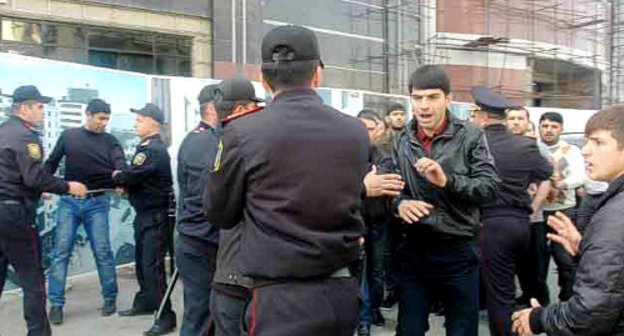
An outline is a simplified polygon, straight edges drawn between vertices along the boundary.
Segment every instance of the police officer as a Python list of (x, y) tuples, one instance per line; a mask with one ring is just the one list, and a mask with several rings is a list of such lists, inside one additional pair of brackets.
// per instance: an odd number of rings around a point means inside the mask
[(511, 314), (514, 310), (515, 300), (515, 285), (516, 261), (528, 252), (530, 241), (530, 221), (529, 217), (532, 212), (531, 203), (527, 190), (530, 183), (549, 179), (553, 171), (552, 166), (541, 154), (534, 140), (516, 136), (507, 130), (505, 111), (518, 106), (483, 86), (477, 86), (472, 89), (473, 98), (480, 109), (475, 112), (475, 123), (484, 128), (488, 144), (500, 178), (498, 197), (486, 202), (482, 207), (483, 235), (482, 256), (482, 269), (486, 290), (486, 298), (491, 335), (511, 335)]
[(46, 312), (45, 286), (40, 253), (40, 240), (35, 224), (36, 210), (41, 192), (49, 192), (59, 194), (69, 193), (76, 196), (86, 196), (87, 189), (83, 184), (76, 182), (66, 182), (54, 177), (46, 171), (42, 163), (43, 153), (38, 133), (35, 128), (43, 123), (45, 104), (50, 102), (51, 98), (43, 96), (35, 86), (19, 86), (13, 93), (12, 115), (0, 127), (0, 141), (3, 145), (0, 151), (0, 265), (4, 259), (4, 270), (0, 272), (0, 284), (4, 284), (7, 262), (14, 266), (24, 291), (23, 301), (25, 317), (29, 336), (42, 335), (52, 335)]
[[(140, 287), (139, 292), (135, 295), (133, 305), (130, 309), (118, 313), (122, 316), (151, 315), (158, 309), (167, 287), (165, 272), (165, 253), (170, 245), (167, 215), (169, 204), (169, 196), (172, 191), (172, 176), (169, 155), (160, 134), (160, 127), (165, 121), (163, 111), (156, 105), (147, 103), (142, 109), (130, 109), (136, 116), (135, 132), (142, 142), (138, 145), (130, 166), (124, 170), (114, 172), (113, 177), (116, 182), (127, 187), (129, 191), (129, 199), (136, 212), (134, 224), (135, 236), (135, 255), (137, 279)], [(167, 300), (165, 309), (160, 318), (144, 335), (151, 336), (162, 335), (172, 331), (176, 326), (176, 317), (171, 308), (171, 302)]]
[(184, 315), (180, 335), (206, 335), (209, 328), (210, 300), (211, 284), (215, 266), (215, 262), (219, 240), (218, 230), (204, 217), (202, 209), (203, 180), (205, 175), (213, 166), (220, 138), (217, 129), (218, 118), (214, 105), (214, 97), (218, 84), (205, 86), (200, 92), (198, 99), (200, 106), (201, 121), (185, 138), (180, 146), (178, 154), (177, 175), (179, 191), (179, 202), (177, 228), (179, 233), (176, 249), (176, 258), (178, 267), (184, 286)]
[(359, 211), (364, 177), (368, 169), (369, 140), (362, 123), (324, 104), (314, 90), (321, 82), (322, 66), (316, 36), (308, 29), (298, 26), (281, 26), (272, 30), (264, 36), (262, 43), (262, 63), (263, 85), (271, 91), (274, 100), (261, 112), (248, 114), (230, 122), (224, 133), (222, 155), (217, 158), (216, 170), (209, 175), (205, 208), (208, 218), (220, 228), (229, 229), (242, 222), (240, 261), (241, 273), (253, 279), (253, 303), (246, 309), (244, 322), (246, 330), (256, 336), (309, 335), (353, 335), (357, 324), (358, 306), (358, 282), (349, 275), (347, 266), (357, 258), (359, 239), (363, 233), (363, 222)]
[[(242, 334), (240, 322), (252, 283), (251, 279), (241, 274), (239, 265), (240, 257), (242, 225), (238, 225), (228, 230), (221, 230), (217, 260), (217, 266), (210, 303), (212, 316), (214, 321), (217, 336), (238, 336)], [(248, 114), (258, 112), (263, 108), (256, 106), (260, 99), (256, 98), (254, 87), (247, 79), (226, 79), (219, 86), (215, 103), (215, 108), (221, 120), (221, 126), (226, 132), (229, 123)]]

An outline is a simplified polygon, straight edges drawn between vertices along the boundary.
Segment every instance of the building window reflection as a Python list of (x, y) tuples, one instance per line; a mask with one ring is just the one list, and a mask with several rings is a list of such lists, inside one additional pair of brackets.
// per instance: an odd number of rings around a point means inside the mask
[(192, 39), (188, 37), (149, 33), (139, 33), (131, 31), (106, 29), (95, 27), (43, 22), (33, 22), (2, 17), (0, 27), (0, 51), (7, 52), (13, 52), (25, 55), (86, 64), (108, 68), (152, 74), (187, 76), (191, 76), (191, 61)]

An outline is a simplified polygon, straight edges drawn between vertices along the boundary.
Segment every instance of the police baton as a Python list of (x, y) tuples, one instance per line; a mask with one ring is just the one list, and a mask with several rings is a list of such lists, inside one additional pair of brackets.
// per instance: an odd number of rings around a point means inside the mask
[(171, 296), (174, 288), (178, 279), (179, 273), (177, 266), (173, 272), (173, 273), (163, 299), (162, 299), (158, 310), (155, 316), (154, 320), (154, 324), (157, 324), (165, 308), (166, 303), (167, 303)]

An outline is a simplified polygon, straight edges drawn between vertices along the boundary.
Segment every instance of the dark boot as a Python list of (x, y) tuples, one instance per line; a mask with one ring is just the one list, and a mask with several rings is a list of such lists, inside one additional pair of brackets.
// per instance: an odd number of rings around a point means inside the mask
[(50, 308), (49, 317), (49, 322), (55, 325), (60, 325), (62, 324), (64, 319), (63, 312), (63, 307), (61, 306), (53, 306)]
[(159, 336), (167, 334), (173, 332), (176, 328), (176, 314), (172, 311), (164, 312), (161, 318), (154, 323), (151, 328), (143, 333), (144, 336)]
[(385, 320), (379, 309), (373, 309), (371, 312), (371, 324), (375, 325), (376, 326), (384, 326), (385, 324)]
[(115, 313), (116, 311), (116, 301), (114, 300), (105, 300), (104, 304), (103, 305), (100, 309), (101, 313), (101, 316), (109, 316)]

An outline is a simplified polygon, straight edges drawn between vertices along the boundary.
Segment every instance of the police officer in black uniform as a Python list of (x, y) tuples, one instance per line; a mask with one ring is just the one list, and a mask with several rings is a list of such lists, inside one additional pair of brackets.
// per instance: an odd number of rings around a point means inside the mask
[(217, 128), (218, 119), (213, 100), (218, 84), (205, 86), (199, 94), (198, 99), (200, 106), (201, 121), (183, 140), (178, 153), (177, 176), (179, 192), (179, 202), (177, 228), (179, 233), (176, 249), (176, 258), (178, 267), (184, 286), (184, 316), (180, 332), (180, 336), (206, 335), (209, 329), (210, 301), (211, 286), (219, 240), (219, 232), (203, 215), (202, 204), (203, 184), (205, 180), (205, 176), (213, 166), (220, 138)]
[[(221, 230), (220, 234), (219, 247), (217, 258), (217, 266), (210, 300), (212, 319), (214, 321), (216, 336), (238, 336), (242, 334), (240, 321), (244, 311), (245, 304), (252, 286), (252, 280), (241, 274), (239, 263), (240, 259), (239, 254), (241, 247), (241, 231), (242, 225), (238, 225), (228, 230)], [(262, 108), (256, 105), (261, 99), (256, 98), (254, 86), (246, 79), (226, 79), (219, 86), (215, 103), (215, 108), (220, 118), (221, 127), (226, 131), (230, 122), (242, 117), (247, 114), (259, 112)]]
[(368, 136), (361, 122), (324, 104), (314, 90), (321, 82), (322, 66), (316, 36), (308, 29), (297, 26), (282, 26), (269, 31), (262, 40), (262, 63), (263, 85), (272, 92), (273, 100), (262, 112), (251, 113), (231, 121), (224, 131), (223, 150), (215, 171), (209, 175), (205, 208), (208, 217), (216, 226), (227, 229), (242, 223), (240, 261), (241, 273), (253, 279), (252, 301), (245, 313), (245, 330), (255, 336), (353, 335), (357, 324), (358, 306), (358, 282), (349, 275), (347, 266), (358, 257), (358, 241), (363, 233), (363, 223), (360, 211), (363, 179), (368, 170), (369, 150)]
[(509, 132), (506, 126), (505, 115), (507, 109), (516, 108), (518, 105), (482, 86), (472, 88), (472, 96), (480, 110), (475, 111), (475, 123), (484, 128), (489, 148), (501, 180), (499, 184), (499, 196), (483, 204), (482, 209), (483, 232), (482, 255), (482, 272), (486, 289), (486, 300), (492, 335), (511, 335), (511, 315), (515, 307), (515, 287), (516, 261), (527, 253), (530, 242), (530, 228), (531, 200), (527, 190), (530, 183), (549, 179), (553, 171), (552, 166), (541, 154), (536, 144), (532, 139), (516, 136)]
[[(170, 236), (168, 228), (167, 212), (169, 205), (169, 197), (172, 190), (172, 177), (169, 154), (160, 134), (160, 126), (165, 122), (164, 113), (159, 107), (148, 102), (142, 109), (130, 109), (136, 116), (135, 132), (141, 139), (131, 163), (127, 169), (113, 172), (113, 178), (118, 184), (126, 186), (129, 192), (129, 199), (136, 212), (134, 224), (135, 236), (135, 254), (137, 279), (140, 287), (139, 292), (135, 295), (132, 308), (118, 313), (122, 316), (151, 315), (158, 309), (167, 288), (165, 270), (165, 253), (170, 245)], [(167, 300), (165, 308), (160, 318), (144, 335), (151, 336), (162, 335), (172, 331), (176, 326), (176, 317), (171, 308), (171, 302)]]
[(52, 335), (46, 312), (46, 301), (43, 271), (41, 263), (40, 240), (35, 224), (36, 210), (41, 193), (46, 192), (61, 194), (69, 193), (76, 196), (85, 197), (87, 190), (83, 184), (76, 182), (66, 182), (53, 176), (46, 171), (42, 163), (43, 153), (39, 135), (36, 129), (43, 121), (45, 104), (50, 102), (51, 98), (42, 96), (35, 86), (19, 86), (13, 93), (12, 115), (0, 127), (0, 142), (2, 146), (0, 153), (0, 264), (5, 264), (0, 274), (0, 285), (4, 285), (7, 262), (14, 266), (24, 291), (23, 301), (25, 317), (29, 336), (42, 335)]

